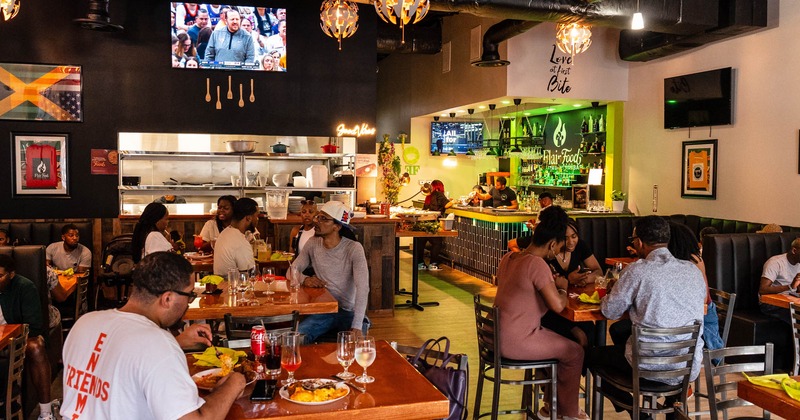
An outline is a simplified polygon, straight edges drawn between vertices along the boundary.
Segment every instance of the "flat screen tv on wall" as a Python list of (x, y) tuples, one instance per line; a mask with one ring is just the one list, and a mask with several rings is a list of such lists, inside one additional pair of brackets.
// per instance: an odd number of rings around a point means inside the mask
[(733, 123), (733, 71), (731, 67), (673, 77), (664, 79), (664, 125), (665, 129), (705, 126), (728, 125)]
[(448, 154), (451, 150), (458, 154), (465, 154), (470, 148), (481, 147), (483, 139), (483, 123), (479, 122), (431, 122), (431, 153), (437, 151), (441, 154)]
[(171, 9), (172, 67), (187, 69), (210, 69), (285, 72), (287, 68), (286, 61), (286, 8), (278, 8), (195, 3), (172, 3)]

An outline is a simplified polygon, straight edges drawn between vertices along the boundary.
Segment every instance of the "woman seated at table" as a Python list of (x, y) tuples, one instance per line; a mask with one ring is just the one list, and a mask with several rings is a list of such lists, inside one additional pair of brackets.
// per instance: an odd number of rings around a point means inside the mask
[(152, 202), (146, 206), (134, 228), (131, 244), (132, 258), (136, 264), (145, 256), (155, 252), (163, 251), (172, 252), (174, 246), (167, 231), (169, 212), (164, 204)]
[(203, 243), (199, 250), (206, 252), (212, 252), (217, 238), (222, 230), (230, 225), (233, 212), (233, 206), (237, 198), (231, 195), (223, 195), (217, 201), (217, 209), (215, 218), (206, 222), (203, 227), (200, 233)]
[[(551, 269), (545, 260), (552, 259), (564, 246), (569, 218), (561, 207), (553, 206), (541, 212), (540, 221), (534, 232), (531, 245), (520, 252), (510, 252), (503, 257), (498, 267), (497, 278), (498, 287), (495, 302), (500, 314), (502, 356), (514, 359), (529, 360), (558, 359), (557, 377), (558, 415), (564, 418), (589, 419), (586, 413), (579, 409), (578, 393), (584, 354), (583, 348), (579, 344), (543, 327), (540, 321), (548, 310), (558, 313), (564, 309), (568, 301), (566, 289), (568, 283), (564, 277), (554, 279)], [(549, 416), (549, 407), (545, 406), (538, 413), (540, 417)]]

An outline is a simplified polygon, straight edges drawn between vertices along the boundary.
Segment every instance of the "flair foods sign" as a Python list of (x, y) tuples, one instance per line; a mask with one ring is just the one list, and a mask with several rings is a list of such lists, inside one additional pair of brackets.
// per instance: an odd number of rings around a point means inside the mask
[(376, 129), (373, 127), (369, 127), (367, 123), (364, 123), (350, 127), (347, 127), (344, 123), (340, 123), (337, 128), (337, 137), (352, 137), (373, 136), (375, 135)]

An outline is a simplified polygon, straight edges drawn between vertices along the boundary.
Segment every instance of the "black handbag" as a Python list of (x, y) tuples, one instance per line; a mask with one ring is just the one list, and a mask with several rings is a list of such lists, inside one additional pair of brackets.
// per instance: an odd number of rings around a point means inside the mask
[[(408, 361), (450, 400), (450, 410), (446, 420), (460, 420), (466, 418), (466, 414), (468, 371), (454, 368), (447, 365), (455, 355), (449, 354), (450, 340), (444, 336), (437, 339), (429, 339), (424, 343), (415, 356), (408, 356)], [(443, 343), (445, 349), (441, 349)], [(434, 350), (438, 353), (430, 353)]]

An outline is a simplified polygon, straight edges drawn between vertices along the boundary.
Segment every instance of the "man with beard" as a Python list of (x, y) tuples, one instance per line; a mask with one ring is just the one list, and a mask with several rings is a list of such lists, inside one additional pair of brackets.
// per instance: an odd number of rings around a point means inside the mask
[(255, 62), (255, 48), (253, 37), (245, 31), (240, 30), (241, 22), (241, 18), (238, 11), (231, 9), (226, 12), (227, 24), (226, 29), (215, 30), (212, 34), (206, 49), (205, 59), (209, 61), (222, 62), (237, 62), (241, 65)]
[(186, 358), (181, 348), (201, 343), (210, 346), (211, 329), (205, 324), (194, 324), (176, 338), (166, 328), (179, 322), (195, 297), (192, 267), (183, 257), (165, 252), (156, 252), (143, 258), (133, 272), (133, 291), (127, 303), (122, 308), (86, 314), (78, 320), (68, 336), (63, 350), (64, 370), (63, 382), (64, 396), (61, 412), (62, 418), (111, 419), (129, 418), (134, 419), (154, 418), (185, 419), (223, 419), (245, 387), (245, 380), (242, 374), (233, 372), (220, 380), (211, 393), (202, 398), (198, 396), (196, 385), (189, 374)]
[(307, 277), (303, 276), (302, 284), (307, 287), (327, 288), (336, 299), (339, 307), (338, 313), (310, 315), (300, 322), (298, 332), (305, 334), (305, 343), (313, 343), (321, 335), (332, 332), (352, 330), (358, 334), (367, 334), (369, 322), (365, 315), (369, 291), (368, 268), (363, 247), (357, 240), (349, 223), (352, 215), (348, 208), (340, 201), (329, 201), (322, 206), (313, 218), (314, 222), (315, 237), (308, 240), (293, 266), (302, 271), (313, 265), (316, 274)]
[(258, 204), (250, 198), (240, 198), (234, 203), (231, 224), (221, 232), (216, 241), (214, 249), (214, 273), (221, 276), (226, 277), (229, 269), (236, 269), (240, 271), (248, 271), (255, 267), (252, 247), (245, 235), (245, 231), (255, 232), (259, 213)]
[(66, 270), (72, 268), (78, 273), (87, 271), (91, 268), (92, 256), (90, 249), (79, 243), (80, 235), (77, 226), (73, 224), (65, 224), (62, 229), (62, 241), (53, 243), (48, 246), (46, 250), (46, 263), (60, 270)]

